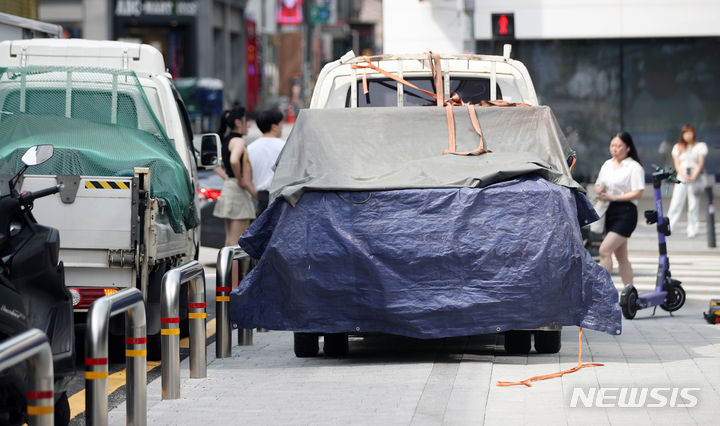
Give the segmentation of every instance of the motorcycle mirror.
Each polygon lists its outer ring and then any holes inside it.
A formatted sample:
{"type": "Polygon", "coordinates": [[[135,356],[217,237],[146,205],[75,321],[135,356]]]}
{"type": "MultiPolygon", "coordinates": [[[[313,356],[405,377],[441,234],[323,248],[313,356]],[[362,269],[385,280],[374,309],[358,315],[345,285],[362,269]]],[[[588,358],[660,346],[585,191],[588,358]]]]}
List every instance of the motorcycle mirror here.
{"type": "Polygon", "coordinates": [[[53,152],[54,148],[53,145],[37,145],[29,148],[25,153],[22,158],[22,162],[27,166],[32,166],[40,164],[46,161],[53,156],[53,152]]]}

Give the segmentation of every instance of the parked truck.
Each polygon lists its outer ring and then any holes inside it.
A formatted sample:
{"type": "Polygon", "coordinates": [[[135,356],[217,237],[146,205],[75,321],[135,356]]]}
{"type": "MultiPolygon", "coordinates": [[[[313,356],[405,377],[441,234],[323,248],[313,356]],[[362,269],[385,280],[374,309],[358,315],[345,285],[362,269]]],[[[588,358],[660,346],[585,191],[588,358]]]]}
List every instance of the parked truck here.
{"type": "MultiPolygon", "coordinates": [[[[38,201],[36,216],[39,222],[60,229],[60,257],[65,266],[65,282],[73,296],[76,324],[84,324],[87,311],[94,300],[127,287],[138,287],[147,301],[148,355],[150,359],[160,359],[160,284],[165,271],[197,257],[199,237],[198,201],[196,193],[197,167],[215,167],[219,154],[219,137],[211,134],[204,136],[200,154],[193,147],[191,126],[182,100],[175,89],[160,52],[149,45],[109,41],[35,39],[1,42],[0,48],[0,181],[4,181],[23,147],[44,143],[55,145],[55,157],[24,178],[22,190],[34,190],[58,184],[64,185],[59,194],[38,201]]],[[[123,336],[123,320],[112,320],[111,335],[123,336]]],[[[187,303],[181,303],[181,326],[187,317],[187,303]]]]}
{"type": "Polygon", "coordinates": [[[506,353],[527,354],[533,345],[538,353],[557,353],[561,348],[561,327],[574,324],[614,334],[621,333],[617,293],[607,272],[594,262],[582,245],[580,226],[598,218],[570,173],[575,157],[548,106],[539,105],[529,72],[521,62],[511,59],[509,45],[502,56],[459,54],[412,54],[357,57],[351,52],[324,67],[317,80],[309,109],[301,110],[291,134],[277,162],[270,195],[275,201],[240,238],[240,246],[259,262],[231,295],[231,319],[241,328],[259,327],[294,331],[294,350],[298,357],[316,356],[322,336],[325,355],[340,356],[348,352],[348,336],[379,332],[418,338],[441,338],[501,332],[506,353]]]}
{"type": "Polygon", "coordinates": [[[59,25],[53,24],[17,16],[5,13],[0,13],[0,40],[32,39],[33,38],[62,38],[63,28],[59,25]]]}

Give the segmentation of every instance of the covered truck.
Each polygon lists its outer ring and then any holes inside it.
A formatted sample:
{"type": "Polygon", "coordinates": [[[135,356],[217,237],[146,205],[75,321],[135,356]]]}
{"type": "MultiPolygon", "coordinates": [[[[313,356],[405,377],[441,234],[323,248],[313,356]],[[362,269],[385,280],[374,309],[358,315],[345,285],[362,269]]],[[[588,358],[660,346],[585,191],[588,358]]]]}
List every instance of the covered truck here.
{"type": "MultiPolygon", "coordinates": [[[[54,156],[24,177],[20,190],[35,190],[59,184],[64,185],[59,194],[38,200],[36,216],[39,222],[57,228],[60,233],[60,257],[65,266],[65,281],[72,294],[77,324],[84,324],[88,307],[98,298],[127,287],[139,287],[147,302],[148,356],[157,359],[160,355],[160,286],[164,272],[197,256],[199,236],[199,222],[196,191],[198,162],[216,165],[218,147],[208,143],[209,152],[197,159],[192,146],[192,132],[184,106],[167,73],[161,53],[151,46],[130,43],[82,40],[21,40],[0,43],[0,191],[7,192],[7,179],[18,166],[22,153],[31,145],[50,144],[54,146],[54,156]]],[[[111,333],[119,337],[124,335],[122,317],[111,321],[111,333]]],[[[187,317],[186,304],[180,315],[187,317]]]]}
{"type": "Polygon", "coordinates": [[[468,55],[414,55],[356,58],[350,55],[326,66],[317,82],[310,109],[302,110],[276,166],[271,192],[275,200],[240,239],[240,246],[259,262],[231,295],[231,318],[239,327],[295,330],[295,353],[302,357],[318,353],[318,337],[324,335],[324,353],[337,356],[348,351],[347,334],[378,332],[420,338],[435,338],[504,332],[505,349],[512,353],[529,353],[533,334],[537,352],[556,353],[560,348],[561,326],[576,325],[613,334],[622,332],[618,297],[608,272],[594,262],[583,246],[579,227],[598,218],[570,171],[574,156],[549,107],[539,105],[524,65],[507,57],[468,55]]]}

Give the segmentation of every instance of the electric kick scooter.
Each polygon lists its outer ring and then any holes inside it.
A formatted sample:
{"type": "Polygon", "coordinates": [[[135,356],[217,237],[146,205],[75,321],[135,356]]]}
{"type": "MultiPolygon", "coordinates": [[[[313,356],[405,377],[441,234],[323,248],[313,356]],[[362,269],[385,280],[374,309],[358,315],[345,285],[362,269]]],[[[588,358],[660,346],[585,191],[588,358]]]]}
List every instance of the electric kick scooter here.
{"type": "Polygon", "coordinates": [[[653,307],[653,316],[658,305],[672,316],[672,312],[679,310],[684,304],[686,300],[686,295],[680,281],[671,278],[665,238],[671,234],[668,217],[663,217],[663,210],[661,189],[662,183],[666,180],[670,183],[680,183],[674,171],[669,172],[657,167],[652,175],[654,194],[655,210],[648,210],[644,212],[647,224],[657,223],[657,227],[659,247],[659,262],[655,290],[639,294],[633,285],[629,284],[622,290],[619,303],[624,317],[633,320],[638,310],[653,307]]]}

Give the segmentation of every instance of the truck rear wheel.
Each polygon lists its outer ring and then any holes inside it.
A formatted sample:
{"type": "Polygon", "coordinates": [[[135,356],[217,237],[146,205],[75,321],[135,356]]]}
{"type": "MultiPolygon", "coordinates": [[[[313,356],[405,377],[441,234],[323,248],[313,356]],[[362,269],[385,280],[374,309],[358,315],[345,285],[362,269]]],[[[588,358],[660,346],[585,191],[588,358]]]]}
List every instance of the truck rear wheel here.
{"type": "Polygon", "coordinates": [[[561,348],[561,330],[553,330],[549,331],[534,331],[534,343],[535,349],[538,353],[549,354],[554,354],[559,352],[561,348]]]}
{"type": "Polygon", "coordinates": [[[324,342],[323,349],[326,356],[335,357],[340,357],[348,354],[349,348],[348,337],[347,333],[335,333],[331,334],[324,334],[324,342]]]}
{"type": "Polygon", "coordinates": [[[317,355],[319,350],[319,346],[318,339],[319,335],[315,333],[308,333],[294,332],[294,351],[296,356],[301,358],[306,357],[313,357],[317,355]]]}
{"type": "Polygon", "coordinates": [[[529,353],[531,348],[531,332],[524,330],[512,330],[504,333],[505,338],[504,347],[507,354],[524,355],[529,353]]]}
{"type": "Polygon", "coordinates": [[[147,352],[147,361],[161,361],[161,333],[158,333],[147,336],[146,346],[147,352]]]}
{"type": "MultiPolygon", "coordinates": [[[[26,378],[27,361],[24,361],[7,369],[0,373],[0,425],[11,424],[23,424],[26,412],[26,401],[22,395],[26,390],[25,382],[26,378]]],[[[3,341],[10,337],[4,333],[0,333],[0,341],[3,341]]]]}
{"type": "Polygon", "coordinates": [[[57,426],[67,426],[70,422],[70,418],[71,412],[68,399],[67,392],[63,392],[56,402],[54,408],[54,424],[57,426]]]}

